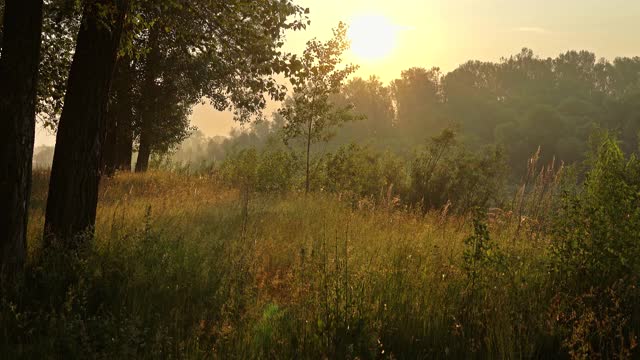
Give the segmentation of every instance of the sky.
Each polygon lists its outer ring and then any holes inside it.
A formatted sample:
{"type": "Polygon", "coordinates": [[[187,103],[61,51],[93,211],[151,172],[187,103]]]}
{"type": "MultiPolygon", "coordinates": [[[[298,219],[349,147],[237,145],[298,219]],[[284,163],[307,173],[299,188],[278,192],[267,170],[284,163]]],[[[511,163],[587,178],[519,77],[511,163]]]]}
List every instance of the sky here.
{"type": "MultiPolygon", "coordinates": [[[[360,24],[374,18],[377,22],[363,32],[377,34],[381,24],[392,29],[392,34],[382,39],[383,45],[389,48],[388,53],[374,58],[360,55],[350,51],[344,60],[360,65],[357,76],[378,75],[385,83],[399,77],[403,70],[416,66],[429,68],[437,66],[447,73],[468,60],[497,61],[501,58],[518,53],[524,47],[531,48],[540,57],[553,57],[568,50],[589,50],[597,55],[611,60],[619,56],[640,56],[640,0],[296,0],[298,4],[310,8],[311,25],[304,31],[287,33],[286,51],[301,53],[310,38],[327,39],[331,36],[331,29],[341,21],[360,24]]],[[[208,105],[199,105],[194,108],[190,121],[208,136],[228,135],[234,124],[230,113],[218,112],[208,105]]],[[[36,133],[36,145],[53,144],[56,138],[39,128],[36,133]]],[[[276,110],[277,104],[271,103],[268,111],[276,110]]]]}

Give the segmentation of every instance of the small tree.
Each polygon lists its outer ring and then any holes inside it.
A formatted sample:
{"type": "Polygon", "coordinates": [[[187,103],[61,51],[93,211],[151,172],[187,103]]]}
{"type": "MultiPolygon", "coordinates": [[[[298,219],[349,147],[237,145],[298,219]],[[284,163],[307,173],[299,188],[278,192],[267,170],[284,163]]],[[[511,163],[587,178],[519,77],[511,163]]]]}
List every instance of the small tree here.
{"type": "Polygon", "coordinates": [[[329,140],[334,134],[332,130],[345,122],[354,120],[359,117],[351,113],[352,105],[338,106],[330,101],[330,95],[339,93],[347,77],[357,70],[357,66],[349,64],[339,69],[342,53],[350,47],[346,34],[347,28],[344,23],[340,23],[337,28],[333,30],[333,38],[325,43],[313,39],[308,42],[300,63],[300,68],[291,76],[290,80],[293,86],[294,94],[279,111],[285,121],[284,130],[284,137],[285,143],[294,138],[300,138],[304,140],[306,147],[306,164],[305,191],[309,193],[310,183],[310,157],[311,145],[316,142],[329,140]]]}

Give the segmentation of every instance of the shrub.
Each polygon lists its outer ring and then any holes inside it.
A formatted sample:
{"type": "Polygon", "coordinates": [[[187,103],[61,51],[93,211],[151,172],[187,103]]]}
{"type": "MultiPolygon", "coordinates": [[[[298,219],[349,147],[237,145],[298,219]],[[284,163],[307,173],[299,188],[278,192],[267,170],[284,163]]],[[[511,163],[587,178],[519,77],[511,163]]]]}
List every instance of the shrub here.
{"type": "Polygon", "coordinates": [[[296,177],[301,167],[299,159],[292,153],[286,150],[278,149],[266,149],[259,152],[254,148],[244,149],[227,157],[220,168],[220,173],[225,182],[233,186],[239,187],[241,191],[276,192],[283,192],[291,189],[295,185],[296,177]]]}
{"type": "Polygon", "coordinates": [[[455,132],[446,129],[440,136],[431,139],[425,148],[415,158],[411,167],[411,184],[409,192],[409,200],[412,204],[422,206],[423,210],[441,208],[450,202],[453,208],[459,212],[466,212],[475,207],[484,207],[492,200],[497,200],[505,178],[505,161],[502,150],[496,147],[487,149],[480,154],[472,153],[460,146],[456,145],[455,132]]]}
{"type": "Polygon", "coordinates": [[[355,144],[341,147],[336,153],[328,157],[326,170],[327,174],[327,189],[334,192],[343,192],[358,196],[370,196],[379,193],[383,186],[383,179],[381,175],[379,160],[379,156],[368,148],[355,144]]]}
{"type": "Polygon", "coordinates": [[[272,150],[266,149],[260,155],[256,171],[257,173],[257,190],[263,192],[284,192],[293,188],[296,183],[296,175],[302,170],[300,159],[293,153],[289,151],[281,149],[272,150]]]}
{"type": "Polygon", "coordinates": [[[402,195],[406,194],[409,184],[409,176],[407,173],[407,167],[404,160],[397,156],[387,149],[379,158],[381,175],[383,180],[384,190],[388,192],[385,196],[393,195],[394,192],[402,195]]]}
{"type": "Polygon", "coordinates": [[[627,159],[612,136],[605,135],[589,159],[590,168],[583,189],[578,194],[565,196],[562,209],[557,217],[554,244],[554,271],[559,288],[556,300],[556,316],[565,332],[565,345],[575,358],[598,356],[607,357],[625,357],[635,345],[635,335],[638,331],[638,313],[640,260],[640,162],[634,155],[627,159]]]}
{"type": "Polygon", "coordinates": [[[259,160],[259,156],[256,149],[250,148],[252,149],[244,149],[236,153],[229,156],[221,165],[220,172],[223,179],[226,183],[239,187],[244,191],[248,189],[253,190],[256,186],[258,180],[257,171],[259,160]]]}
{"type": "Polygon", "coordinates": [[[330,191],[358,198],[366,197],[375,198],[381,201],[387,201],[396,194],[403,194],[406,190],[408,179],[403,161],[395,155],[389,151],[382,153],[375,151],[368,147],[355,144],[343,146],[334,154],[327,155],[325,167],[325,188],[330,191]]]}

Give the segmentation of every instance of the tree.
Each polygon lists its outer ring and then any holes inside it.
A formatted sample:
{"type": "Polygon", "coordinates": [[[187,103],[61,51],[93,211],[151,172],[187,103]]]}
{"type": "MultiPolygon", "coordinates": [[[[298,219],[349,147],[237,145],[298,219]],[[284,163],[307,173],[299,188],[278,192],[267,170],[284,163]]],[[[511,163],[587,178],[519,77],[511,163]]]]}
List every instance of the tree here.
{"type": "Polygon", "coordinates": [[[397,127],[402,136],[419,142],[428,136],[437,134],[447,126],[444,121],[442,112],[443,96],[441,83],[442,79],[442,74],[439,68],[433,68],[429,70],[422,68],[412,68],[402,72],[401,78],[393,81],[391,86],[397,109],[397,127]]]}
{"type": "Polygon", "coordinates": [[[553,98],[548,88],[554,83],[553,62],[551,59],[541,59],[530,49],[524,47],[521,52],[508,58],[503,58],[500,64],[495,69],[495,75],[490,78],[494,84],[491,86],[495,89],[494,93],[500,96],[505,106],[511,107],[535,103],[549,103],[553,98]]]}
{"type": "Polygon", "coordinates": [[[64,98],[68,81],[69,71],[73,58],[77,36],[80,26],[82,12],[79,1],[63,0],[48,0],[44,1],[43,17],[41,59],[39,72],[37,112],[37,119],[40,125],[51,130],[56,130],[64,102],[64,98]]]}
{"type": "Polygon", "coordinates": [[[341,22],[333,32],[333,38],[325,43],[313,39],[308,42],[301,60],[301,67],[291,78],[294,92],[292,98],[287,101],[279,111],[285,120],[284,131],[285,142],[295,138],[302,138],[306,147],[305,190],[308,194],[310,187],[310,157],[312,144],[319,141],[326,141],[332,137],[334,128],[344,123],[359,118],[351,113],[352,106],[338,106],[330,101],[330,96],[339,92],[348,76],[355,72],[357,66],[350,64],[339,69],[342,53],[350,46],[346,36],[347,26],[341,22]]]}
{"type": "Polygon", "coordinates": [[[134,100],[136,95],[135,90],[135,70],[132,65],[133,61],[125,57],[118,62],[114,76],[107,112],[107,128],[102,159],[102,170],[104,175],[110,176],[114,174],[116,170],[127,171],[131,171],[134,136],[134,125],[135,117],[134,100]]]}
{"type": "Polygon", "coordinates": [[[2,35],[2,56],[0,60],[0,127],[1,131],[0,184],[0,202],[4,209],[13,209],[0,216],[0,237],[2,241],[0,248],[0,272],[13,273],[22,266],[26,253],[26,229],[28,218],[28,209],[31,181],[31,168],[34,136],[36,91],[41,38],[42,18],[42,1],[8,1],[2,4],[2,13],[4,17],[2,35]]]}
{"type": "Polygon", "coordinates": [[[155,152],[164,153],[187,138],[190,133],[188,114],[190,114],[192,105],[200,99],[204,85],[203,77],[197,74],[205,65],[200,57],[191,55],[188,51],[183,51],[173,48],[177,45],[171,40],[163,40],[163,38],[171,39],[172,33],[161,31],[160,26],[156,25],[151,28],[148,43],[149,51],[142,69],[140,96],[137,101],[140,124],[137,129],[139,134],[138,160],[135,167],[136,172],[143,172],[147,170],[151,153],[155,152]]]}
{"type": "Polygon", "coordinates": [[[337,96],[337,99],[332,99],[336,104],[343,105],[353,105],[353,111],[364,116],[363,120],[346,124],[336,136],[334,142],[342,145],[354,142],[363,142],[370,141],[375,148],[380,148],[387,144],[390,139],[389,135],[393,132],[395,113],[390,88],[384,85],[378,77],[372,76],[367,80],[357,77],[349,81],[337,96]]]}
{"type": "Polygon", "coordinates": [[[598,91],[596,84],[596,70],[597,64],[595,54],[587,51],[569,51],[553,59],[553,65],[556,84],[555,83],[556,98],[561,99],[570,96],[582,98],[592,98],[598,91]]]}
{"type": "Polygon", "coordinates": [[[444,77],[443,82],[443,89],[446,97],[447,115],[450,119],[460,125],[463,134],[469,136],[478,143],[485,144],[493,142],[494,129],[499,124],[510,118],[510,114],[504,104],[504,92],[501,86],[499,76],[500,64],[475,61],[469,61],[444,77]]]}
{"type": "Polygon", "coordinates": [[[92,230],[95,221],[100,175],[101,150],[106,130],[106,121],[105,116],[110,86],[119,46],[124,21],[129,9],[129,2],[125,0],[95,0],[86,2],[70,73],[56,140],[56,146],[51,174],[45,221],[45,244],[61,242],[72,247],[76,246],[74,239],[78,234],[92,230]]]}
{"type": "MultiPolygon", "coordinates": [[[[56,130],[62,107],[68,79],[68,75],[74,52],[77,34],[80,26],[81,14],[81,1],[65,0],[44,0],[42,11],[41,41],[36,110],[36,121],[42,126],[52,131],[56,130]]],[[[0,22],[4,9],[4,0],[0,0],[0,22]]],[[[0,48],[2,41],[2,30],[0,25],[0,48]]]]}
{"type": "Polygon", "coordinates": [[[137,73],[134,106],[137,120],[134,127],[138,140],[138,156],[137,171],[146,171],[150,154],[165,152],[180,143],[190,132],[188,118],[191,107],[204,98],[208,99],[217,110],[234,110],[237,120],[246,121],[261,113],[266,104],[266,95],[277,101],[284,99],[286,88],[277,83],[275,74],[289,75],[293,63],[292,55],[281,50],[286,30],[300,30],[308,24],[308,10],[296,5],[290,0],[250,1],[240,0],[217,2],[198,0],[186,2],[150,2],[141,8],[139,16],[150,26],[134,32],[132,36],[135,46],[145,50],[134,58],[132,67],[137,73]]]}
{"type": "MultiPolygon", "coordinates": [[[[238,119],[245,120],[262,110],[266,103],[264,93],[278,99],[284,98],[285,89],[276,82],[274,74],[288,71],[290,55],[281,53],[283,30],[303,28],[308,22],[305,17],[308,10],[292,4],[291,0],[214,2],[208,1],[135,1],[135,11],[131,11],[127,0],[94,0],[86,2],[58,131],[45,223],[46,242],[69,239],[92,228],[95,221],[102,152],[106,130],[106,106],[108,102],[110,85],[119,48],[125,54],[143,55],[151,51],[145,46],[141,54],[130,50],[140,43],[148,44],[156,24],[162,25],[157,32],[159,38],[163,30],[171,41],[163,48],[169,64],[175,55],[179,60],[188,59],[187,63],[180,61],[173,63],[188,68],[186,72],[165,71],[175,77],[146,78],[154,80],[154,87],[175,100],[168,104],[169,109],[183,112],[193,104],[193,100],[186,101],[180,94],[186,94],[192,99],[193,92],[184,90],[175,80],[186,74],[199,74],[199,78],[183,76],[188,80],[201,80],[197,87],[188,86],[188,90],[196,89],[211,99],[219,109],[235,108],[238,119]],[[122,49],[120,45],[125,15],[133,13],[131,29],[125,33],[122,49]],[[193,68],[191,60],[200,65],[193,68]]],[[[158,93],[150,93],[152,100],[158,93]]],[[[149,95],[140,90],[140,96],[149,95]]],[[[153,57],[142,57],[145,61],[153,57]]],[[[176,116],[181,120],[187,116],[176,116]]]]}
{"type": "Polygon", "coordinates": [[[26,236],[31,185],[32,160],[35,132],[35,118],[38,70],[40,54],[43,0],[7,0],[3,5],[2,53],[0,59],[0,208],[3,209],[0,215],[0,276],[4,273],[11,275],[22,268],[26,255],[26,236]]]}

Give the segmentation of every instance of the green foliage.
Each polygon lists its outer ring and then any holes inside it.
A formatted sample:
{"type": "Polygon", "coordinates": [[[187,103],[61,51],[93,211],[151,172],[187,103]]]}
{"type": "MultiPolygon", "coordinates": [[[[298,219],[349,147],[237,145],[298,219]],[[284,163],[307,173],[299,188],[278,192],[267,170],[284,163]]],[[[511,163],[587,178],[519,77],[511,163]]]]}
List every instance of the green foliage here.
{"type": "Polygon", "coordinates": [[[425,148],[413,161],[411,168],[411,183],[409,191],[409,200],[412,204],[422,206],[423,210],[437,209],[444,207],[448,204],[458,211],[464,213],[475,207],[485,207],[492,201],[498,200],[499,192],[503,185],[505,171],[503,151],[499,148],[490,148],[479,154],[470,152],[461,147],[456,146],[456,134],[451,130],[444,130],[442,134],[431,139],[425,148]]]}
{"type": "MultiPolygon", "coordinates": [[[[221,111],[232,110],[239,121],[247,121],[254,117],[260,117],[267,103],[266,96],[276,100],[283,100],[287,89],[276,81],[276,74],[289,75],[298,63],[293,55],[282,51],[285,32],[304,29],[309,23],[308,10],[289,0],[251,2],[242,0],[220,2],[200,1],[144,1],[127,1],[130,6],[119,51],[119,66],[129,68],[132,74],[123,80],[129,91],[119,97],[111,93],[112,108],[117,101],[126,102],[127,112],[136,114],[133,124],[136,137],[143,137],[153,152],[164,155],[190,135],[189,117],[192,107],[207,98],[215,108],[221,111]]],[[[39,77],[38,110],[39,120],[44,126],[54,130],[62,109],[69,71],[81,18],[84,2],[71,0],[45,0],[43,31],[42,60],[39,77]]],[[[103,4],[98,10],[102,25],[109,27],[113,22],[113,8],[103,4]]],[[[120,75],[116,71],[116,82],[120,75]]]]}
{"type": "Polygon", "coordinates": [[[576,166],[568,167],[563,163],[557,164],[554,160],[547,164],[540,164],[541,158],[541,148],[529,158],[526,174],[519,186],[512,200],[509,213],[511,218],[515,218],[517,225],[516,238],[522,230],[527,230],[529,237],[546,236],[551,232],[554,218],[561,206],[561,194],[566,193],[576,193],[578,184],[576,166]]]}
{"type": "Polygon", "coordinates": [[[226,158],[219,170],[223,179],[230,185],[251,191],[255,191],[267,193],[281,193],[293,189],[301,166],[299,159],[290,151],[283,149],[275,149],[269,148],[259,151],[254,148],[240,150],[237,154],[233,154],[226,158]]]}
{"type": "Polygon", "coordinates": [[[333,38],[324,43],[314,39],[308,42],[299,64],[299,69],[291,75],[290,81],[293,85],[293,96],[285,102],[279,113],[284,119],[283,133],[285,144],[294,139],[302,139],[306,149],[306,175],[305,186],[307,193],[310,188],[311,173],[310,164],[311,148],[312,144],[321,141],[327,141],[334,136],[333,131],[344,123],[361,118],[351,113],[352,106],[339,106],[330,101],[330,96],[339,93],[347,77],[357,70],[357,66],[349,64],[340,69],[342,53],[350,47],[347,37],[347,26],[341,22],[333,32],[333,38]]]}
{"type": "MultiPolygon", "coordinates": [[[[312,158],[321,158],[324,152],[336,152],[341,146],[356,143],[380,150],[387,149],[408,161],[412,160],[412,151],[426,138],[436,136],[444,129],[455,127],[458,131],[458,143],[463,143],[470,152],[477,152],[488,146],[497,145],[502,148],[510,170],[508,179],[515,183],[526,176],[529,157],[540,147],[540,162],[573,165],[584,160],[589,147],[589,137],[595,129],[607,129],[619,135],[621,149],[628,154],[638,149],[639,113],[640,58],[618,58],[610,62],[597,59],[592,53],[570,51],[553,58],[539,58],[531,49],[524,49],[519,53],[496,62],[469,61],[446,75],[438,69],[411,68],[403,72],[399,78],[386,85],[374,77],[365,80],[357,78],[342,84],[339,91],[329,94],[327,100],[333,109],[351,109],[345,120],[360,120],[343,122],[339,130],[330,120],[338,120],[333,116],[327,116],[326,131],[311,131],[311,140],[308,135],[310,115],[321,115],[327,108],[319,105],[311,111],[312,93],[303,79],[311,79],[311,71],[302,71],[304,60],[295,57],[299,72],[294,82],[301,92],[300,105],[308,110],[296,115],[294,99],[289,99],[273,121],[284,128],[283,134],[294,146],[309,140],[313,143],[327,141],[322,147],[316,146],[310,152],[312,158]],[[299,125],[288,124],[284,112],[299,125]]],[[[243,147],[262,146],[265,138],[239,131],[228,143],[241,143],[243,147]]],[[[311,179],[311,184],[323,181],[311,179]]],[[[313,176],[322,176],[318,171],[313,176]]]]}
{"type": "Polygon", "coordinates": [[[283,193],[292,189],[297,185],[298,175],[302,167],[301,159],[291,152],[285,149],[272,149],[266,148],[260,155],[260,161],[257,167],[258,191],[269,193],[270,192],[283,193]]]}
{"type": "Polygon", "coordinates": [[[256,186],[257,181],[258,153],[256,149],[244,149],[234,155],[229,156],[222,165],[220,171],[224,180],[228,183],[243,189],[247,188],[254,189],[256,186]]]}
{"type": "Polygon", "coordinates": [[[353,194],[359,197],[375,195],[381,192],[384,186],[378,162],[378,156],[369,149],[355,144],[352,144],[347,147],[342,147],[334,154],[329,157],[326,164],[327,178],[327,189],[334,192],[345,192],[353,194]]]}
{"type": "Polygon", "coordinates": [[[388,196],[394,192],[404,195],[407,193],[407,189],[409,185],[409,175],[407,169],[406,161],[393,153],[393,152],[387,149],[386,151],[379,156],[378,160],[380,168],[380,176],[382,177],[384,186],[388,196]]]}
{"type": "Polygon", "coordinates": [[[380,140],[390,140],[394,130],[393,125],[395,114],[390,87],[384,85],[378,77],[372,76],[367,80],[357,77],[347,82],[338,94],[332,96],[330,100],[339,106],[351,106],[354,113],[363,115],[359,120],[345,123],[332,141],[332,145],[342,145],[354,142],[362,143],[369,142],[377,149],[383,149],[389,142],[380,140]]]}
{"type": "Polygon", "coordinates": [[[482,277],[483,271],[494,266],[495,264],[500,262],[500,254],[496,251],[495,246],[491,241],[487,224],[480,217],[476,215],[473,220],[473,234],[464,240],[465,248],[463,253],[464,265],[463,267],[467,274],[468,279],[471,292],[475,292],[477,288],[489,285],[482,277]]]}
{"type": "Polygon", "coordinates": [[[157,231],[158,221],[149,208],[138,227],[120,235],[115,231],[101,239],[98,245],[87,250],[82,259],[53,248],[43,251],[26,271],[24,282],[2,294],[0,305],[0,326],[3,334],[0,347],[7,358],[169,358],[202,357],[211,350],[210,345],[214,338],[209,329],[211,325],[225,316],[222,310],[212,312],[213,309],[231,308],[227,298],[238,296],[230,286],[237,283],[235,276],[223,270],[233,262],[240,266],[239,257],[225,258],[229,244],[219,241],[196,244],[189,244],[167,236],[167,231],[157,231]]]}
{"type": "MultiPolygon", "coordinates": [[[[298,63],[292,54],[282,51],[286,30],[303,30],[309,23],[308,10],[289,0],[267,1],[256,2],[243,0],[235,0],[222,3],[206,1],[174,2],[144,2],[140,9],[144,21],[150,28],[160,32],[162,55],[166,57],[162,73],[176,76],[180,81],[182,88],[193,89],[197,97],[188,104],[193,105],[203,97],[208,98],[217,110],[233,110],[238,120],[246,121],[263,110],[266,104],[265,95],[277,100],[283,100],[287,90],[276,81],[275,74],[291,75],[298,63]]],[[[142,49],[151,51],[144,27],[136,36],[143,45],[142,49]]]]}
{"type": "Polygon", "coordinates": [[[464,240],[463,265],[467,280],[467,287],[463,296],[465,305],[460,316],[460,331],[468,343],[468,347],[474,352],[486,351],[484,340],[490,330],[486,325],[485,319],[492,316],[496,316],[495,311],[499,311],[488,304],[488,299],[495,295],[494,291],[500,283],[504,283],[503,279],[507,270],[504,256],[495,243],[491,239],[484,215],[476,214],[473,220],[473,234],[464,240]]]}
{"type": "Polygon", "coordinates": [[[341,147],[336,153],[327,155],[325,167],[326,175],[326,184],[323,188],[335,193],[339,193],[359,199],[363,197],[371,197],[382,201],[384,196],[389,196],[404,190],[406,186],[407,178],[404,162],[389,152],[382,153],[375,151],[369,147],[355,144],[341,147]]]}
{"type": "Polygon", "coordinates": [[[554,259],[553,266],[558,284],[557,306],[558,318],[569,335],[565,343],[574,356],[628,357],[636,342],[634,333],[638,332],[636,315],[639,296],[638,288],[640,271],[640,175],[640,162],[635,155],[626,158],[613,136],[604,135],[593,151],[589,161],[591,166],[582,191],[575,195],[566,196],[563,208],[556,218],[557,223],[554,235],[554,259]]]}
{"type": "Polygon", "coordinates": [[[592,166],[588,174],[582,192],[575,196],[567,198],[559,220],[557,238],[558,264],[568,268],[559,270],[569,279],[588,280],[588,284],[609,284],[627,275],[640,273],[640,254],[637,242],[640,237],[640,161],[633,155],[627,160],[613,137],[607,135],[595,150],[591,160],[592,166]]]}
{"type": "Polygon", "coordinates": [[[62,110],[69,72],[75,48],[76,39],[81,21],[81,7],[77,1],[69,0],[50,0],[44,1],[41,58],[39,70],[37,119],[42,126],[51,130],[56,129],[58,120],[62,110]]]}
{"type": "MultiPolygon", "coordinates": [[[[567,207],[555,217],[559,227],[552,235],[530,236],[528,231],[514,237],[515,226],[481,210],[472,223],[469,216],[430,212],[423,216],[403,209],[367,206],[366,212],[337,200],[335,195],[317,192],[304,197],[294,192],[275,197],[254,191],[250,217],[237,205],[238,192],[225,189],[213,176],[152,172],[144,175],[120,173],[102,183],[94,243],[85,248],[81,258],[57,249],[41,249],[38,235],[42,226],[48,174],[35,173],[28,264],[25,280],[4,288],[0,296],[0,352],[11,357],[125,358],[377,358],[547,358],[592,356],[630,358],[637,355],[637,302],[638,160],[623,156],[613,139],[598,148],[582,192],[567,199],[567,207]]],[[[277,148],[239,152],[229,159],[230,179],[260,187],[260,167],[272,168],[269,151],[277,153],[277,148]]],[[[335,157],[344,163],[367,160],[373,150],[352,145],[335,157]]],[[[384,156],[374,156],[381,171],[384,156]]]]}
{"type": "Polygon", "coordinates": [[[397,127],[399,135],[409,142],[414,144],[427,137],[436,135],[448,126],[444,114],[444,94],[442,90],[442,81],[443,75],[439,68],[433,68],[429,70],[422,68],[413,68],[402,71],[400,79],[394,80],[391,84],[391,89],[397,109],[397,127]]]}

